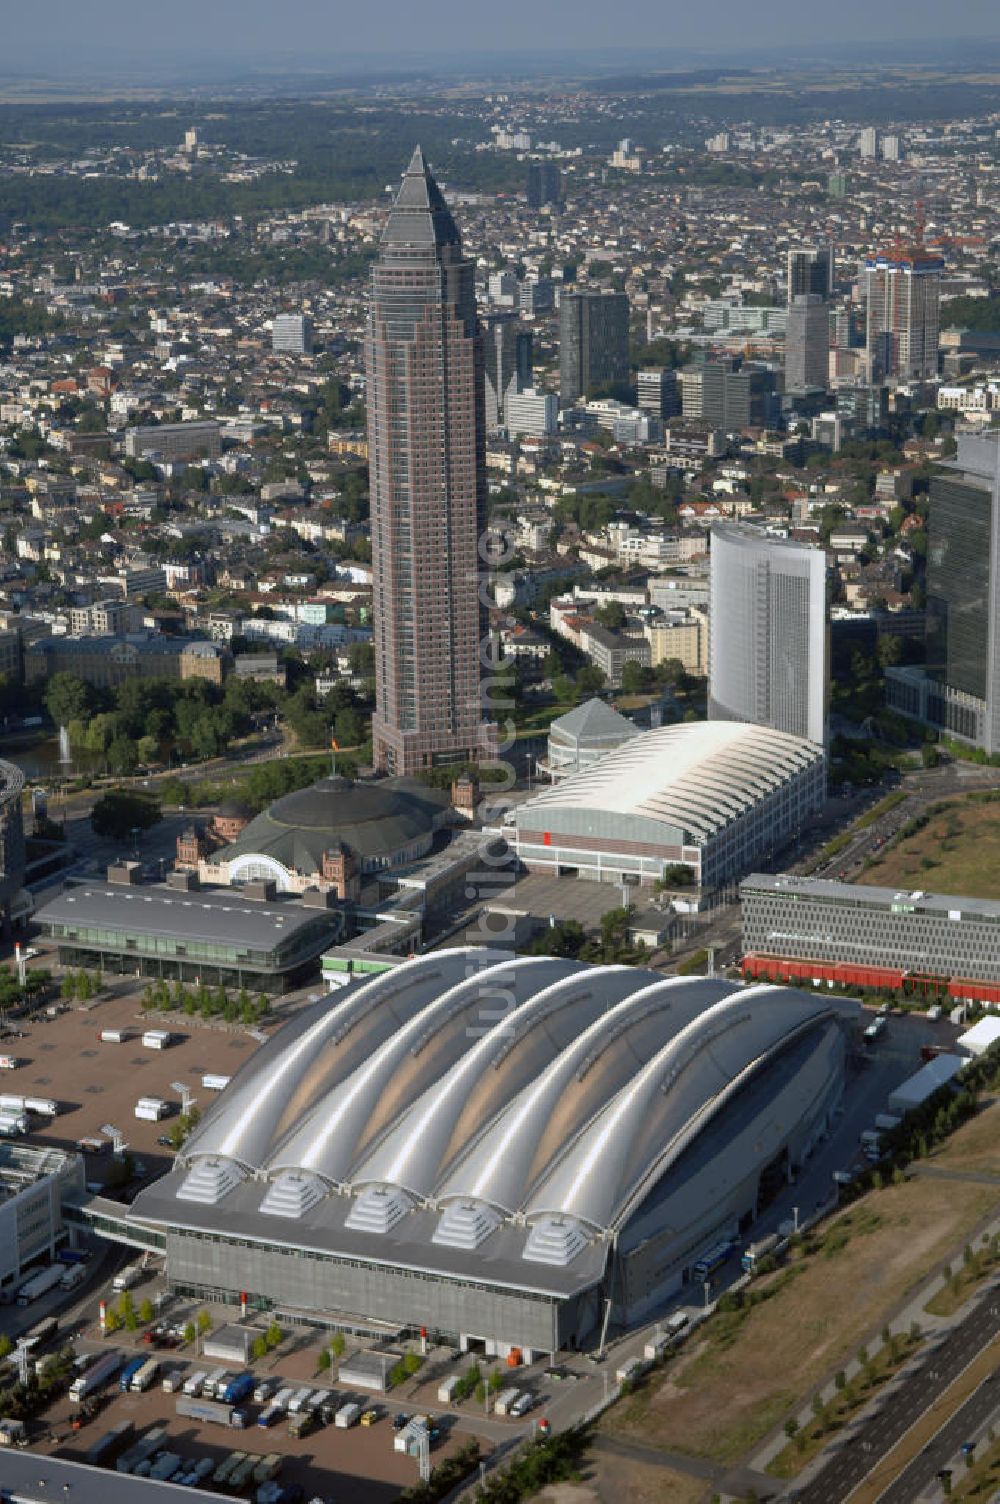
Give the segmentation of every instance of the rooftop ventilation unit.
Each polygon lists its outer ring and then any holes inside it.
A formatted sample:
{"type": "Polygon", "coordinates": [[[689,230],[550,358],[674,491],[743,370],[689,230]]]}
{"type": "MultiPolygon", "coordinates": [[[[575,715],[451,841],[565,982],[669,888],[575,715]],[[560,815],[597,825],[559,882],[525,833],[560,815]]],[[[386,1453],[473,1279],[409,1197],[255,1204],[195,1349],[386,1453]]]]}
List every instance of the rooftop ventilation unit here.
{"type": "Polygon", "coordinates": [[[317,1176],[292,1169],[281,1174],[273,1181],[259,1207],[262,1214],[300,1220],[307,1211],[325,1198],[328,1189],[317,1176]]]}
{"type": "Polygon", "coordinates": [[[358,1197],[345,1221],[345,1228],[377,1234],[386,1234],[412,1211],[412,1202],[404,1192],[395,1187],[377,1186],[366,1190],[358,1197]]]}
{"type": "Polygon", "coordinates": [[[244,1175],[241,1169],[230,1160],[213,1158],[198,1161],[186,1177],[176,1194],[178,1200],[190,1201],[213,1206],[243,1181],[244,1175]]]}
{"type": "Polygon", "coordinates": [[[471,1251],[479,1248],[501,1224],[502,1219],[494,1209],[478,1201],[462,1201],[453,1203],[446,1208],[432,1236],[432,1243],[471,1251]]]}
{"type": "Polygon", "coordinates": [[[522,1257],[527,1261],[566,1268],[589,1243],[589,1238],[580,1225],[575,1219],[564,1217],[544,1217],[532,1226],[522,1257]]]}

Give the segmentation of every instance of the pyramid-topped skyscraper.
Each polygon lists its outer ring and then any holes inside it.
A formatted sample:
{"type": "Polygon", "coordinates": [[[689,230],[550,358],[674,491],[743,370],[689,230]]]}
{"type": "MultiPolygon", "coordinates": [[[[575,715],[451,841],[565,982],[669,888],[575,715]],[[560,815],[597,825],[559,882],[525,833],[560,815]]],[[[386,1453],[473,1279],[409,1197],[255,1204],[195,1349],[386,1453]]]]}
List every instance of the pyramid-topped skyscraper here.
{"type": "Polygon", "coordinates": [[[377,698],[373,732],[375,767],[397,775],[482,756],[480,642],[485,626],[479,598],[479,541],[485,526],[485,441],[483,348],[476,307],[473,263],[464,255],[455,222],[418,146],[393,205],[372,273],[366,344],[377,698]]]}

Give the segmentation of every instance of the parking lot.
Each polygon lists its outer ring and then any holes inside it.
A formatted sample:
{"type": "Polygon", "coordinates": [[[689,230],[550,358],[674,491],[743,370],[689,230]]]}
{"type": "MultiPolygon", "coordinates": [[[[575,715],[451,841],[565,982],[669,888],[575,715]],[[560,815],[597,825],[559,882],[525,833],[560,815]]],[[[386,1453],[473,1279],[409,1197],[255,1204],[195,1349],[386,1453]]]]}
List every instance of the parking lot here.
{"type": "MultiPolygon", "coordinates": [[[[145,1165],[148,1177],[168,1168],[172,1152],[157,1144],[180,1110],[180,1097],[172,1083],[190,1085],[198,1108],[205,1111],[215,1096],[200,1085],[204,1073],[231,1076],[252,1054],[259,1044],[245,1029],[209,1025],[179,1013],[167,1020],[147,1018],[140,1006],[141,993],[130,983],[119,982],[109,994],[86,1006],[68,1004],[53,1018],[43,1012],[33,1020],[13,1023],[20,1036],[7,1034],[2,1050],[23,1062],[16,1069],[0,1071],[0,1092],[53,1098],[61,1109],[53,1119],[35,1118],[27,1141],[73,1148],[81,1138],[106,1139],[104,1124],[120,1129],[131,1151],[145,1165]],[[168,1104],[170,1115],[157,1123],[135,1118],[135,1102],[143,1096],[159,1098],[168,1104]],[[144,1029],[169,1029],[175,1038],[170,1047],[159,1051],[141,1045],[144,1029]],[[122,1044],[100,1042],[100,1032],[109,1029],[124,1029],[128,1036],[122,1044]]],[[[88,1183],[102,1183],[110,1160],[108,1154],[86,1154],[88,1183]]]]}
{"type": "MultiPolygon", "coordinates": [[[[340,1400],[356,1399],[378,1410],[378,1419],[371,1427],[354,1426],[344,1429],[326,1423],[299,1440],[289,1436],[286,1420],[264,1429],[254,1423],[264,1406],[252,1403],[245,1406],[249,1423],[243,1430],[195,1421],[175,1414],[178,1395],[164,1393],[159,1380],[145,1393],[122,1393],[112,1384],[97,1415],[78,1431],[70,1429],[70,1417],[77,1408],[67,1397],[57,1402],[46,1417],[51,1432],[49,1441],[34,1445],[32,1449],[81,1461],[104,1432],[123,1421],[133,1423],[137,1436],[155,1425],[166,1428],[163,1449],[177,1453],[192,1463],[208,1457],[216,1467],[235,1450],[261,1457],[279,1451],[284,1459],[279,1478],[283,1484],[299,1483],[308,1499],[314,1496],[341,1504],[388,1504],[402,1488],[418,1481],[417,1459],[394,1450],[392,1417],[398,1405],[381,1397],[346,1393],[322,1375],[298,1376],[300,1382],[332,1389],[340,1400]]],[[[457,1450],[471,1438],[468,1429],[445,1422],[431,1454],[432,1464],[457,1450]]],[[[278,1361],[278,1367],[290,1385],[297,1381],[294,1369],[302,1363],[278,1361]]],[[[183,1364],[186,1372],[221,1366],[207,1360],[183,1364]]],[[[479,1437],[484,1453],[492,1448],[488,1437],[479,1437]]],[[[169,1354],[163,1366],[181,1366],[169,1354]]],[[[414,1407],[408,1401],[404,1409],[412,1415],[414,1407]]],[[[213,1487],[210,1475],[205,1486],[213,1487]]]]}

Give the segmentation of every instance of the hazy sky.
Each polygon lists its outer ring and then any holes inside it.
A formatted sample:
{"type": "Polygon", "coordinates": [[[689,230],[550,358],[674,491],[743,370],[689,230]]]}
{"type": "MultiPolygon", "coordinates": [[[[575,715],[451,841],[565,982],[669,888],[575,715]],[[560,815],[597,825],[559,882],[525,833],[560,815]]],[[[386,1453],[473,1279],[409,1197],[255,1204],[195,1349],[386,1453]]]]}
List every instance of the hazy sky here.
{"type": "Polygon", "coordinates": [[[0,0],[0,72],[50,62],[64,71],[77,58],[83,67],[104,52],[144,54],[152,60],[158,49],[175,57],[182,53],[303,59],[324,70],[344,54],[376,53],[386,62],[406,63],[406,52],[529,52],[534,49],[724,49],[729,57],[736,48],[857,41],[861,61],[865,39],[1000,36],[1000,2],[993,0],[821,0],[659,0],[630,0],[620,6],[601,0],[84,0],[52,0],[31,4],[21,0],[0,0]]]}

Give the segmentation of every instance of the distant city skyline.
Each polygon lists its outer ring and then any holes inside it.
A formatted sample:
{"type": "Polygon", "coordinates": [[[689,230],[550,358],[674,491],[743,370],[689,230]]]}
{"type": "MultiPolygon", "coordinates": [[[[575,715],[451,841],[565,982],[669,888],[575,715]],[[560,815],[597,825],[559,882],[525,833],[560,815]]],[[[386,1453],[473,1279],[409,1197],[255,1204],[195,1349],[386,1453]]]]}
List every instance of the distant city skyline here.
{"type": "Polygon", "coordinates": [[[84,10],[67,0],[56,0],[43,10],[9,6],[4,19],[4,57],[0,74],[31,68],[92,68],[105,58],[133,53],[149,58],[149,72],[154,70],[153,48],[177,59],[189,51],[203,62],[209,55],[223,63],[303,67],[311,72],[336,71],[369,58],[403,67],[439,56],[517,56],[509,38],[530,36],[526,59],[550,48],[570,57],[609,47],[652,68],[691,61],[684,53],[706,48],[702,63],[732,62],[741,50],[753,56],[768,48],[841,47],[863,40],[868,47],[891,41],[903,47],[932,41],[998,37],[993,0],[953,0],[945,20],[937,0],[893,0],[874,12],[864,0],[843,0],[833,21],[829,10],[781,0],[749,16],[741,0],[719,0],[709,13],[669,0],[635,0],[629,14],[631,31],[643,40],[631,49],[622,45],[620,18],[603,7],[584,9],[564,3],[539,8],[525,0],[509,0],[500,36],[494,14],[450,0],[427,0],[419,8],[391,0],[375,11],[354,10],[349,16],[320,0],[291,0],[278,10],[261,0],[240,4],[238,33],[233,32],[234,5],[178,0],[164,11],[148,8],[142,18],[142,48],[134,47],[135,7],[124,0],[96,0],[84,10]]]}

